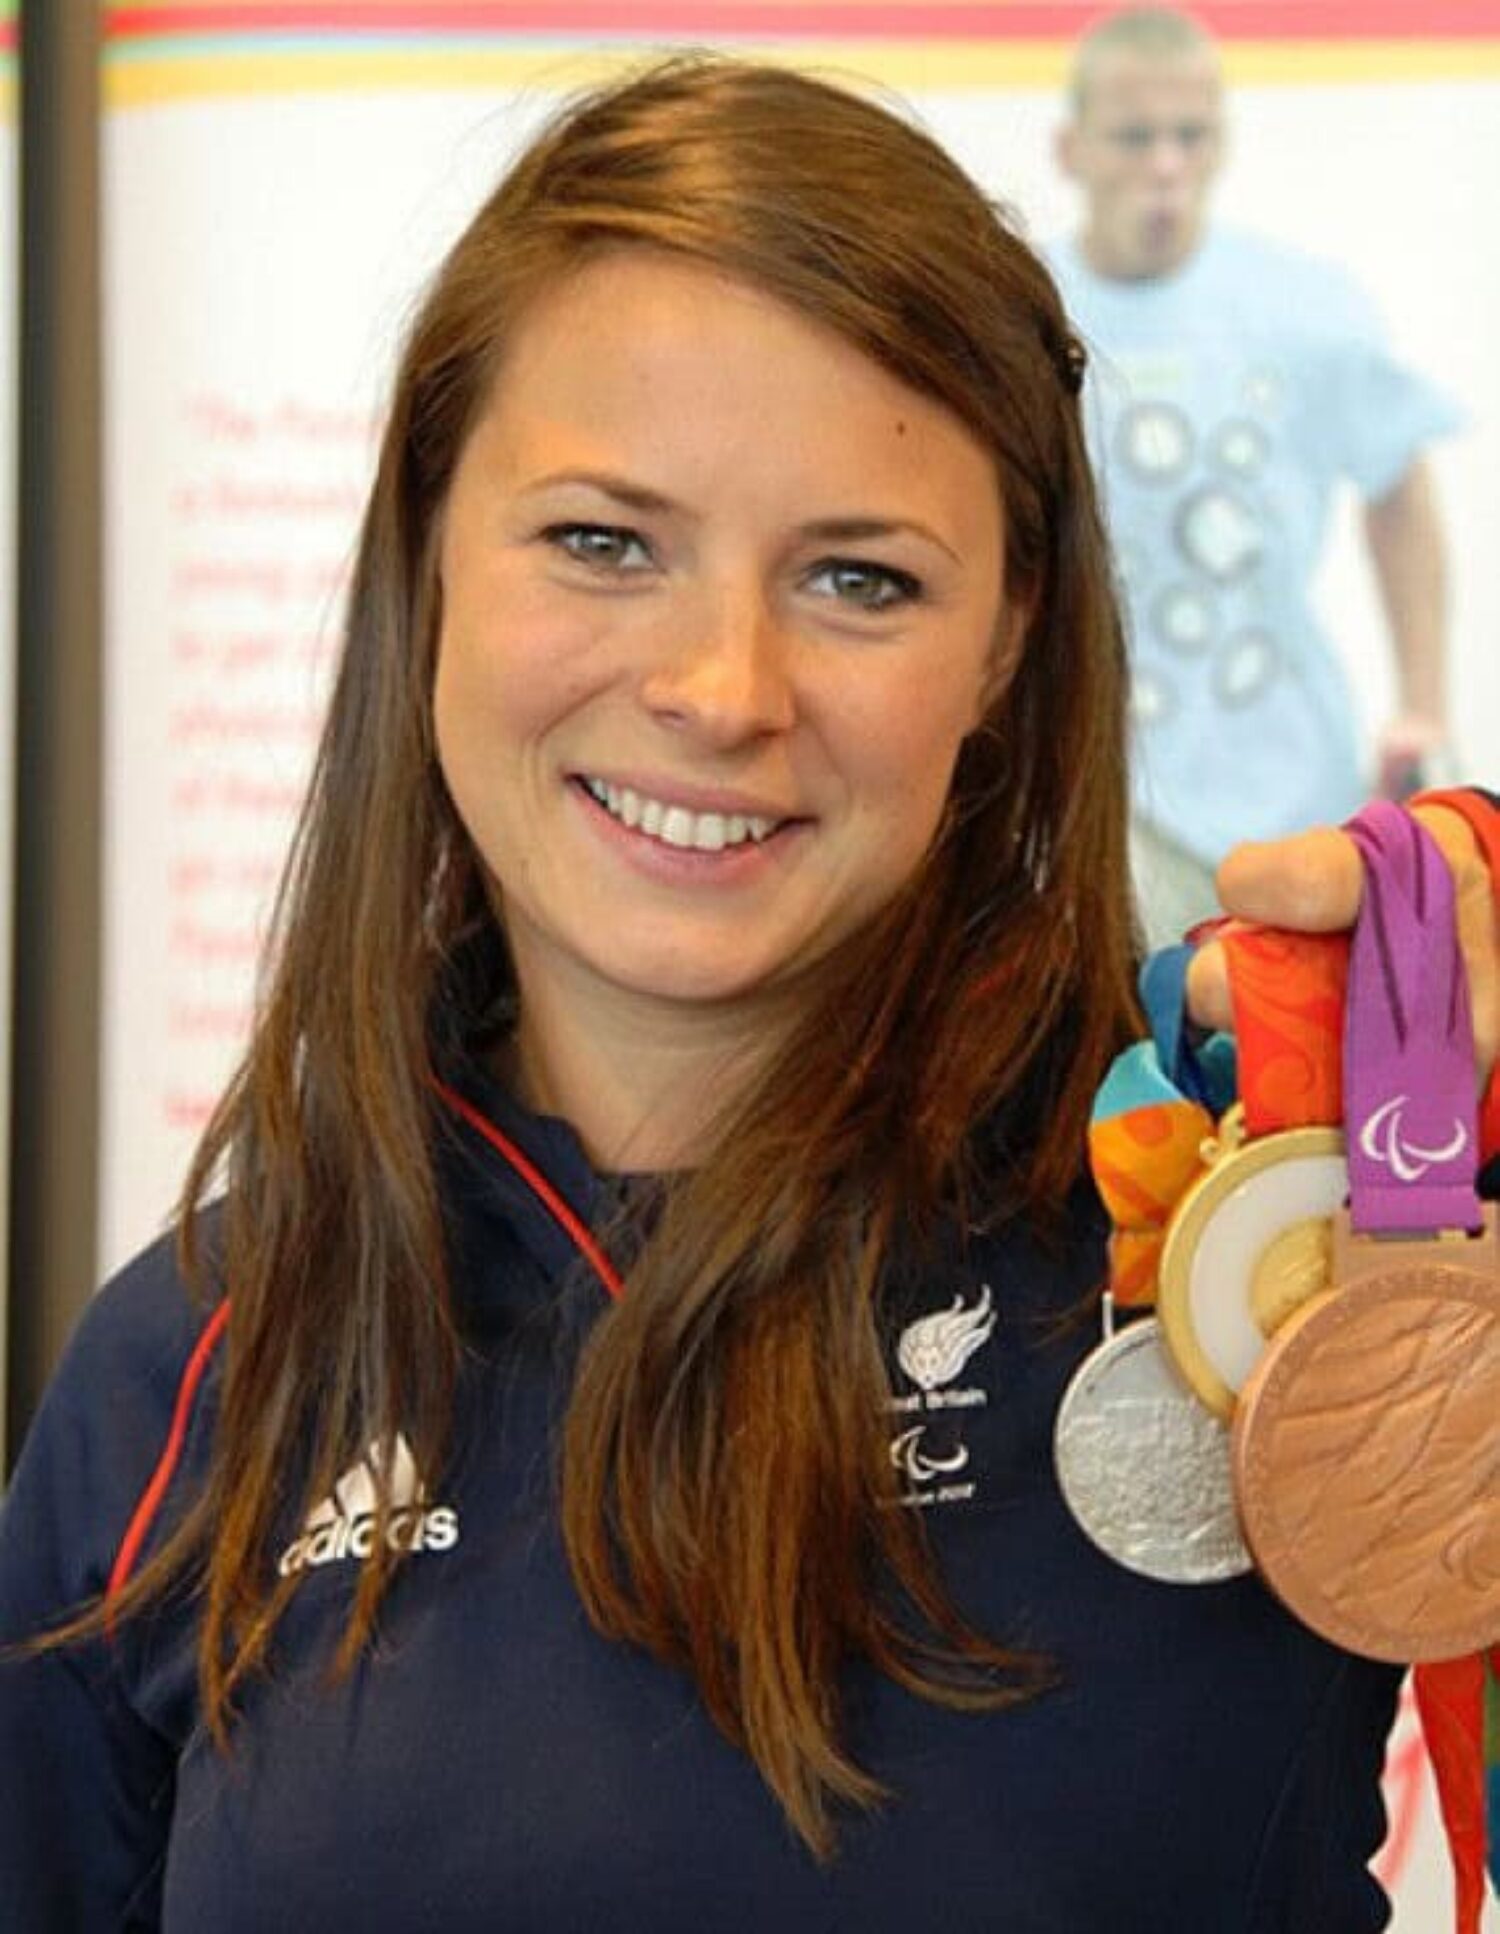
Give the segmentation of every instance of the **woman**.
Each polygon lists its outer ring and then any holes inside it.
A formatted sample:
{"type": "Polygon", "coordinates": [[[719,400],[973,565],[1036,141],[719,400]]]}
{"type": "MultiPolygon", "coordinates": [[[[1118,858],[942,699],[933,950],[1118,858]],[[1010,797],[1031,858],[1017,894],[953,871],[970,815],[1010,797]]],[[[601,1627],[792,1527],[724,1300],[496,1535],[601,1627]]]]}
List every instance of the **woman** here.
{"type": "MultiPolygon", "coordinates": [[[[63,1640],[2,1672],[6,1889],[25,1928],[957,1928],[1378,1927],[1379,1766],[1397,1678],[1313,1639],[1250,1581],[1187,1592],[1147,1584],[1092,1553],[1060,1507],[1046,1448],[1060,1389],[1089,1340],[1104,1228],[1079,1166],[1092,1090],[1136,1025],[1124,856],[1121,639],[1076,410],[1082,360],[1045,271],[932,141],[870,103],[786,72],[688,59],[582,100],[524,154],[448,257],[407,344],[358,556],[341,670],[290,875],[255,1039],[190,1173],[177,1258],[151,1250],[98,1298],[32,1432],[0,1548],[4,1637],[84,1614],[63,1640]]],[[[1312,887],[1338,898],[1342,858],[1313,851],[1312,887]]]]}

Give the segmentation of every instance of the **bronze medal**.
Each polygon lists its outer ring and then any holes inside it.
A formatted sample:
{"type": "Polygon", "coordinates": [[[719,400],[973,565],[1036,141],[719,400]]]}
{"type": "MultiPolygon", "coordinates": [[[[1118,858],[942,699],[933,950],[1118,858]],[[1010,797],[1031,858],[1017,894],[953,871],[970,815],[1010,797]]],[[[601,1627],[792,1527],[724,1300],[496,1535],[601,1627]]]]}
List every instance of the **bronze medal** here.
{"type": "Polygon", "coordinates": [[[1492,1206],[1479,1236],[1355,1237],[1344,1211],[1334,1221],[1334,1286],[1292,1314],[1278,1331],[1241,1391],[1232,1429],[1234,1477],[1242,1527],[1258,1569],[1287,1607],[1318,1633],[1350,1651],[1400,1664],[1456,1657],[1500,1642],[1500,1238],[1492,1206]]]}

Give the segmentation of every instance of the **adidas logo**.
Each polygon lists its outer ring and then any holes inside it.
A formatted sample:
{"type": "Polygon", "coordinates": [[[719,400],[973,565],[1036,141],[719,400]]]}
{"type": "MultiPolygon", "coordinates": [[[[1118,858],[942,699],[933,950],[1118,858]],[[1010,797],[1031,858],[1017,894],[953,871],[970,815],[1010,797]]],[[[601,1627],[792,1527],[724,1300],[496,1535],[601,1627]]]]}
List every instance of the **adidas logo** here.
{"type": "MultiPolygon", "coordinates": [[[[377,1482],[382,1462],[379,1444],[372,1443],[360,1461],[337,1482],[332,1495],[312,1511],[301,1533],[283,1552],[277,1566],[281,1576],[343,1560],[361,1561],[370,1555],[376,1533],[377,1482]]],[[[452,1506],[429,1505],[409,1446],[403,1435],[397,1435],[388,1483],[391,1511],[384,1531],[388,1547],[399,1552],[443,1551],[452,1548],[459,1540],[458,1512],[452,1506]]]]}

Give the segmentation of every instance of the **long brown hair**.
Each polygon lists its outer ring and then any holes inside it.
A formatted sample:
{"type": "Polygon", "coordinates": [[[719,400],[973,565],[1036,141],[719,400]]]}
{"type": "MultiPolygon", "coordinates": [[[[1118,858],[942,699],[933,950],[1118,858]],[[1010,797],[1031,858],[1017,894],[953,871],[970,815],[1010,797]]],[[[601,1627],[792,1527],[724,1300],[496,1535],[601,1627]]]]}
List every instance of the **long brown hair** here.
{"type": "MultiPolygon", "coordinates": [[[[491,920],[475,857],[441,781],[431,727],[441,510],[459,457],[527,303],[599,249],[649,244],[736,277],[815,319],[956,414],[993,454],[1006,519],[1007,601],[1029,613],[1019,669],[962,751],[945,821],[918,875],[868,932],[827,962],[803,1019],[696,1172],[676,1185],[617,1306],[585,1345],[563,1434],[562,1522],[579,1592],[597,1626],[691,1669],[713,1719],[750,1752],[799,1833],[819,1852],[831,1846],[833,1808],[879,1791],[840,1744],[840,1662],[861,1653],[922,1694],[992,1704],[1027,1690],[1031,1663],[972,1633],[942,1596],[913,1513],[893,1509],[877,1311],[890,1246],[954,1213],[1054,1217],[1078,1168],[1090,1095],[1132,1022],[1130,918],[1125,884],[1122,637],[1082,439],[1076,350],[1051,280],[1002,215],[931,138],[879,104],[790,71],[695,56],[667,62],[579,100],[525,151],[445,260],[407,341],[359,546],[339,675],[282,898],[253,1041],[195,1156],[179,1230],[189,1277],[233,1285],[213,1469],[206,1494],[126,1596],[125,1610],[189,1566],[202,1585],[200,1673],[209,1723],[225,1728],[237,1684],[261,1661],[293,1581],[274,1575],[275,1528],[319,1500],[348,1461],[404,1432],[425,1473],[441,1465],[461,1340],[446,1281],[430,1077],[435,1001],[454,954],[491,920]],[[198,1210],[222,1179],[227,1196],[208,1256],[198,1210]]],[[[367,1639],[394,1559],[377,1536],[340,1649],[348,1662],[367,1639]]]]}

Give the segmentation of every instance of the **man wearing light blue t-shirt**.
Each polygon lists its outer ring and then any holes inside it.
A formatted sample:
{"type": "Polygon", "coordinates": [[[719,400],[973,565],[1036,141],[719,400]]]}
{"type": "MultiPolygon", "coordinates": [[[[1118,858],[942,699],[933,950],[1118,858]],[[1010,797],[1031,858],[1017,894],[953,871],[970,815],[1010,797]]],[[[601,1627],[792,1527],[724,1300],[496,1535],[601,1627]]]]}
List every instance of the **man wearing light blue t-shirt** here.
{"type": "Polygon", "coordinates": [[[1446,397],[1391,356],[1374,309],[1340,268],[1254,236],[1207,226],[1208,198],[1223,152],[1222,82],[1215,43],[1193,19],[1172,9],[1134,8],[1110,16],[1079,43],[1058,160],[1085,196],[1081,232],[1049,253],[1065,299],[1090,352],[1089,427],[1130,616],[1133,714],[1133,844],[1144,913],[1152,942],[1169,940],[1215,907],[1211,872],[1230,844],[1347,816],[1375,785],[1397,794],[1422,781],[1445,745],[1445,560],[1425,445],[1458,422],[1446,397]],[[1311,586],[1335,489],[1347,479],[1364,499],[1363,529],[1394,651],[1398,712],[1382,729],[1371,770],[1358,745],[1344,673],[1312,609],[1311,586]]]}

